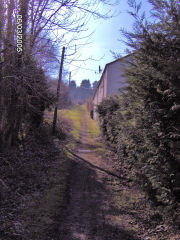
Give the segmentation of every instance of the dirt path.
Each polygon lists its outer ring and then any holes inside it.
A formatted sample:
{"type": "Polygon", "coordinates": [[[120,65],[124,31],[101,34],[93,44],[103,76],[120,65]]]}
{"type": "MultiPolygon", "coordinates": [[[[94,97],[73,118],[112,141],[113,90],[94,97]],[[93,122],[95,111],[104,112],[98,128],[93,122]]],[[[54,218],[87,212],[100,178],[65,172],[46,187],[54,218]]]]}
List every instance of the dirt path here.
{"type": "Polygon", "coordinates": [[[125,228],[123,225],[122,221],[115,221],[110,219],[119,215],[113,203],[112,196],[112,191],[116,193],[112,187],[116,188],[116,186],[120,184],[120,180],[96,168],[92,167],[93,165],[106,169],[104,170],[113,171],[112,166],[109,165],[108,162],[104,161],[102,152],[99,154],[99,146],[94,141],[94,144],[88,133],[87,119],[84,117],[80,139],[77,150],[77,154],[81,157],[86,160],[85,162],[76,158],[73,170],[71,176],[70,202],[67,211],[67,216],[60,228],[58,234],[57,239],[62,240],[128,240],[139,239],[135,236],[135,232],[125,228]],[[85,163],[89,162],[90,164],[85,163]]]}

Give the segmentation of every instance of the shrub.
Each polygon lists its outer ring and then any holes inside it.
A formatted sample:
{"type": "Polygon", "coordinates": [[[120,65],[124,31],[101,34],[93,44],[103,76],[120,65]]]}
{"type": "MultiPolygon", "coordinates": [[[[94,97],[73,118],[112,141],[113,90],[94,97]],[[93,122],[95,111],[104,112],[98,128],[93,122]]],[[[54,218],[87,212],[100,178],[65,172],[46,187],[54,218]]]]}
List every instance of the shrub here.
{"type": "Polygon", "coordinates": [[[152,13],[155,18],[154,23],[146,21],[144,15],[139,16],[140,5],[136,5],[135,1],[129,1],[134,10],[131,14],[136,18],[136,27],[133,33],[123,32],[127,38],[127,45],[135,50],[133,54],[127,70],[127,80],[129,84],[127,91],[118,98],[110,98],[103,101],[98,108],[98,112],[100,116],[100,124],[107,141],[115,150],[119,156],[119,160],[122,161],[122,156],[132,167],[132,173],[148,194],[152,201],[156,204],[166,220],[173,221],[178,223],[180,186],[179,177],[180,163],[179,158],[180,154],[180,97],[179,60],[180,44],[178,35],[180,21],[179,8],[177,2],[172,0],[166,1],[150,1],[154,7],[152,13]]]}

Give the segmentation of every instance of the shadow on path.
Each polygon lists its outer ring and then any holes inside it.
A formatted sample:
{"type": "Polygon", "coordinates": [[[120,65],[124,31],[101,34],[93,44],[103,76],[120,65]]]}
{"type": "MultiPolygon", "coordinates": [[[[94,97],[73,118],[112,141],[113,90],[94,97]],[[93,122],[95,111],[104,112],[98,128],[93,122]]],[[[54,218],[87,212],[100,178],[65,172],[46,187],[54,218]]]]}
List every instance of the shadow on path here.
{"type": "Polygon", "coordinates": [[[118,226],[109,225],[105,215],[114,215],[119,213],[112,208],[109,199],[112,196],[106,188],[106,173],[97,173],[93,168],[92,170],[91,165],[81,161],[78,162],[76,161],[74,168],[71,174],[71,181],[70,186],[73,186],[70,190],[70,201],[69,206],[67,210],[67,216],[57,233],[55,235],[53,239],[60,240],[138,240],[133,231],[129,231],[118,226]]]}
{"type": "MultiPolygon", "coordinates": [[[[74,166],[71,173],[70,179],[69,200],[69,204],[67,209],[66,216],[58,230],[54,235],[53,240],[140,240],[136,235],[135,231],[127,229],[123,223],[117,223],[114,221],[109,221],[109,218],[116,216],[119,217],[119,211],[113,206],[112,195],[114,180],[119,183],[131,181],[120,176],[107,169],[111,169],[104,161],[102,152],[98,153],[99,144],[97,144],[97,139],[90,135],[88,131],[88,116],[84,115],[84,111],[82,108],[82,114],[84,117],[84,122],[83,122],[79,141],[77,145],[77,149],[83,150],[87,153],[79,153],[77,155],[65,147],[73,156],[74,166]]],[[[101,147],[104,153],[104,146],[101,147]]]]}

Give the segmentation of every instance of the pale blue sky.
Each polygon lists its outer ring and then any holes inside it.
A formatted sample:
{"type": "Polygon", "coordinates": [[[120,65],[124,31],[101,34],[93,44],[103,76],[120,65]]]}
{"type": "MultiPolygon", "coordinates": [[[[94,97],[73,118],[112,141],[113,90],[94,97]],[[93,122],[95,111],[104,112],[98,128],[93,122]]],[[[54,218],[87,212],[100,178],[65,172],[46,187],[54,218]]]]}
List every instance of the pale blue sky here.
{"type": "MultiPolygon", "coordinates": [[[[87,32],[91,32],[96,30],[91,38],[92,44],[84,45],[80,51],[82,56],[78,59],[86,59],[90,57],[99,61],[88,60],[84,62],[74,62],[70,65],[65,63],[65,68],[72,72],[71,80],[75,80],[78,86],[83,79],[89,79],[91,83],[96,80],[99,80],[101,75],[98,72],[99,64],[103,70],[105,65],[110,62],[114,60],[113,56],[110,51],[111,50],[122,55],[126,55],[125,51],[126,47],[123,43],[118,40],[123,38],[122,37],[119,30],[122,28],[129,30],[133,28],[132,27],[134,20],[127,12],[129,8],[128,7],[127,0],[119,0],[119,4],[115,7],[109,6],[104,7],[100,6],[102,11],[110,10],[113,12],[121,12],[118,16],[107,20],[97,19],[96,20],[92,18],[89,22],[87,27],[89,28],[87,32]]],[[[146,0],[144,0],[142,5],[142,9],[146,12],[147,16],[149,16],[151,7],[146,0]]]]}

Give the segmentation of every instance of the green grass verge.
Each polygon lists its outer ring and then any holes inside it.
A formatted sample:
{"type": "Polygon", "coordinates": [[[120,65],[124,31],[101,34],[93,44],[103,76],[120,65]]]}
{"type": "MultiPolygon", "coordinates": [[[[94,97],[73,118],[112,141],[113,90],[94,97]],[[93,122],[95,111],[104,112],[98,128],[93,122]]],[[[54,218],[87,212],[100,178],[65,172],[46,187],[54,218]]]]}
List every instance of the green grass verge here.
{"type": "Polygon", "coordinates": [[[87,121],[88,127],[87,131],[90,137],[97,137],[100,133],[100,129],[97,121],[95,121],[92,119],[91,119],[89,114],[85,105],[84,106],[83,104],[82,109],[84,112],[84,116],[85,116],[87,121]]]}
{"type": "Polygon", "coordinates": [[[66,119],[67,119],[71,120],[73,124],[73,128],[72,133],[76,141],[78,141],[80,136],[81,126],[82,128],[83,118],[82,111],[79,105],[74,105],[76,106],[72,109],[59,110],[58,113],[59,120],[62,117],[66,119]]]}

